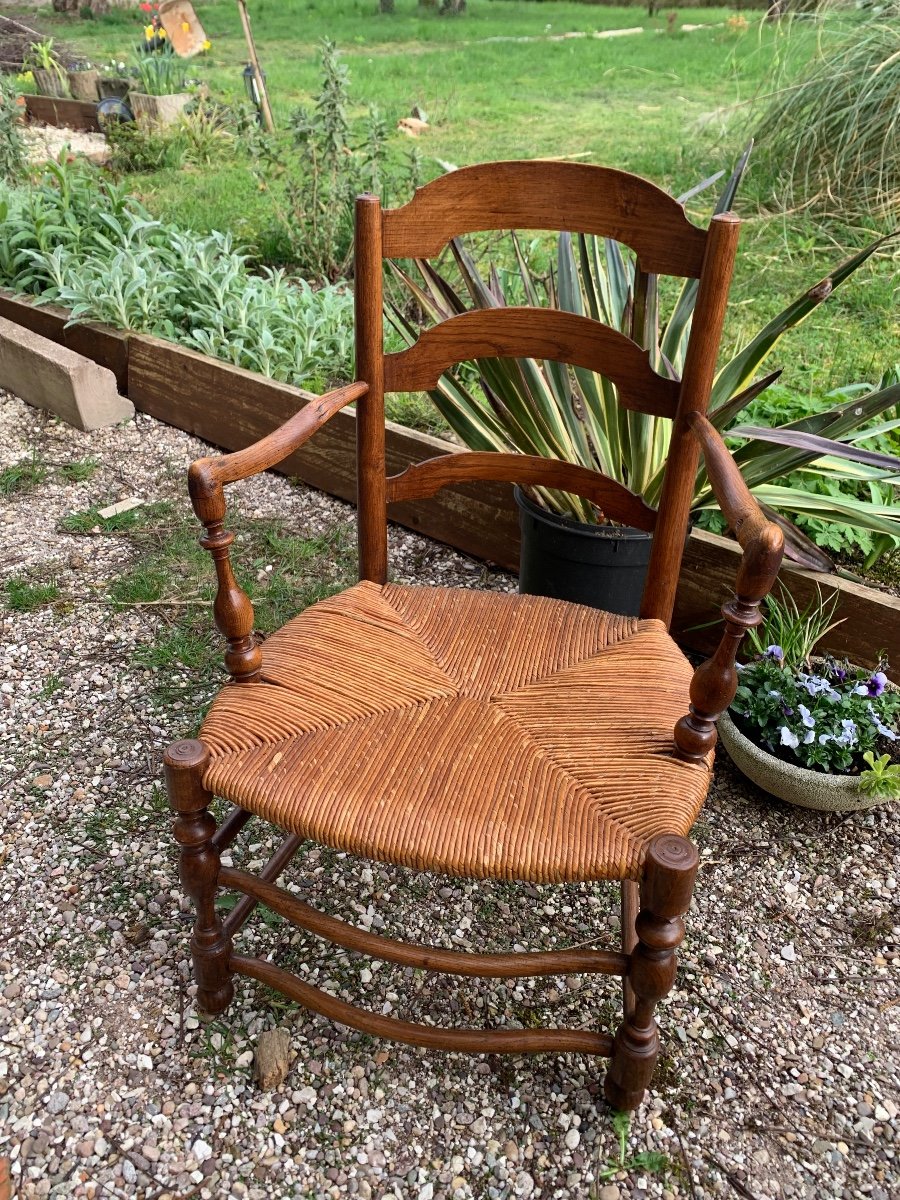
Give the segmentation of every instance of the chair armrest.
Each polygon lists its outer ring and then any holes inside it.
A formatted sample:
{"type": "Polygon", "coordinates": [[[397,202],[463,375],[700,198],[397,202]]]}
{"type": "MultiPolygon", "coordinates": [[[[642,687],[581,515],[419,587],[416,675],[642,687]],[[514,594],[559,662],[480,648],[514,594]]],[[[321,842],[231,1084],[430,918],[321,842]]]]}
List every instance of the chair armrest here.
{"type": "Polygon", "coordinates": [[[242,450],[212,458],[207,457],[195,461],[189,469],[188,476],[190,496],[198,518],[205,523],[224,517],[223,485],[243,479],[270,469],[296,451],[320,429],[338,411],[366,394],[369,385],[358,381],[325,394],[311,402],[270,434],[242,450]],[[213,515],[221,509],[221,517],[213,515]]]}
{"type": "Polygon", "coordinates": [[[758,607],[774,585],[783,558],[784,538],[780,527],[767,519],[751,494],[720,435],[704,416],[694,412],[688,419],[689,427],[700,442],[712,490],[743,551],[736,581],[734,597],[722,607],[726,628],[716,652],[694,672],[690,687],[690,712],[676,724],[674,735],[677,754],[688,761],[702,761],[714,747],[717,739],[715,721],[731,704],[737,689],[736,656],[745,633],[763,622],[758,607]]]}
{"type": "Polygon", "coordinates": [[[214,561],[218,584],[214,607],[216,625],[229,644],[224,657],[226,667],[235,682],[252,682],[260,675],[261,653],[254,634],[255,617],[251,599],[236,582],[230,562],[230,548],[235,536],[224,528],[226,509],[224,485],[262,472],[281,462],[298,449],[340,409],[366,394],[369,385],[358,381],[315,399],[270,434],[242,450],[213,458],[202,458],[192,463],[188,473],[189,492],[195,513],[206,529],[199,543],[209,551],[214,561]]]}

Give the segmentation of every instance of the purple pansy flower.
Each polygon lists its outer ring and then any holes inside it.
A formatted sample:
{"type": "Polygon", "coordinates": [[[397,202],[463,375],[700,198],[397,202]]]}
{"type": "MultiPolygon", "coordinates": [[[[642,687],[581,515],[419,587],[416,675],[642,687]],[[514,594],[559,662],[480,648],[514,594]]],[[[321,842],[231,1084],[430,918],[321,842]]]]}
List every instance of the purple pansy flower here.
{"type": "Polygon", "coordinates": [[[870,696],[877,697],[884,693],[887,683],[887,679],[886,675],[882,670],[874,673],[868,682],[868,691],[870,696]]]}
{"type": "Polygon", "coordinates": [[[776,644],[769,645],[765,652],[765,657],[777,661],[779,665],[783,665],[785,655],[783,648],[776,644]]]}
{"type": "Polygon", "coordinates": [[[806,706],[801,704],[798,706],[803,725],[810,730],[815,726],[815,720],[806,706]]]}
{"type": "Polygon", "coordinates": [[[853,694],[874,697],[881,696],[885,690],[887,682],[887,677],[883,671],[878,671],[873,674],[868,681],[860,684],[853,689],[853,694]]]}
{"type": "Polygon", "coordinates": [[[829,681],[823,677],[818,675],[809,675],[799,672],[798,679],[806,689],[810,696],[815,696],[823,694],[827,695],[828,699],[835,702],[840,700],[840,696],[833,688],[829,681]]]}
{"type": "Polygon", "coordinates": [[[782,746],[788,746],[795,749],[799,744],[799,737],[786,726],[780,727],[781,743],[782,746]]]}
{"type": "Polygon", "coordinates": [[[871,703],[868,703],[867,709],[871,719],[879,734],[891,741],[897,741],[897,734],[888,727],[883,724],[874,709],[871,703]]]}

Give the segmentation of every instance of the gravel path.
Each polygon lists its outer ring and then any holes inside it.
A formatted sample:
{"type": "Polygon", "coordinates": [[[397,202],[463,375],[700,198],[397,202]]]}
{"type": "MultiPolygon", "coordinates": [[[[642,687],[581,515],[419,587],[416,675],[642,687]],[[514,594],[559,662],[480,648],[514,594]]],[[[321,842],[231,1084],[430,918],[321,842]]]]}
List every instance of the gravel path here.
{"type": "MultiPolygon", "coordinates": [[[[183,468],[203,449],[197,441],[144,417],[121,428],[84,435],[0,394],[0,470],[37,454],[49,467],[44,482],[0,498],[0,570],[3,580],[54,580],[60,599],[26,613],[0,608],[4,629],[0,654],[0,1155],[8,1155],[18,1196],[162,1197],[577,1197],[897,1197],[900,1193],[897,1063],[900,1037],[897,905],[898,835],[890,807],[842,818],[787,809],[742,781],[721,754],[711,798],[696,828],[703,863],[676,991],[660,1013],[666,1047],[655,1089],[632,1123],[624,1169],[616,1173],[618,1141],[601,1096],[602,1065],[583,1057],[477,1058],[419,1052],[338,1028],[243,980],[227,1019],[201,1026],[194,1013],[186,949],[191,916],[180,892],[159,777],[162,747],[193,731],[195,683],[185,670],[161,694],[159,676],[135,658],[173,618],[163,606],[113,608],[105,599],[108,583],[134,562],[127,538],[62,535],[57,522],[68,513],[130,497],[183,500],[183,468]],[[265,1094],[251,1080],[252,1053],[260,1032],[287,1027],[295,1057],[285,1084],[265,1094]],[[59,465],[91,456],[101,463],[92,479],[67,483],[59,465]]],[[[603,888],[468,884],[358,862],[313,848],[287,878],[308,900],[368,927],[464,947],[561,946],[594,937],[612,906],[603,888]]],[[[253,952],[270,952],[314,982],[388,1013],[469,1023],[555,1021],[590,1025],[612,1012],[612,981],[552,980],[458,983],[335,953],[281,923],[256,920],[242,937],[253,952]]],[[[237,488],[245,512],[282,515],[292,528],[317,533],[352,519],[347,507],[283,479],[267,478],[237,488]]],[[[420,538],[400,534],[398,577],[510,587],[509,579],[420,538]]],[[[263,859],[268,844],[251,823],[235,858],[263,859]]]]}

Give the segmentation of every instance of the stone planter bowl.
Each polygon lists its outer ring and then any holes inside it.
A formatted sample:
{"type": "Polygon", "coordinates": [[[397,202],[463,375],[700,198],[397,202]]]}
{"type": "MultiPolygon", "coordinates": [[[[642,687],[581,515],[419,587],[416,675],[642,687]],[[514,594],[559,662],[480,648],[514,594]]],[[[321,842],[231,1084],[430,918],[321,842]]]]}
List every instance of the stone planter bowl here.
{"type": "Polygon", "coordinates": [[[157,96],[132,91],[129,96],[129,102],[137,122],[145,126],[169,126],[177,121],[192,98],[192,94],[188,92],[157,96]]]}
{"type": "Polygon", "coordinates": [[[718,719],[717,726],[719,737],[738,769],[755,784],[772,795],[794,805],[826,812],[848,812],[869,808],[885,802],[885,798],[867,795],[859,789],[858,777],[842,775],[830,775],[785,762],[757,746],[739,731],[727,711],[718,719]]]}

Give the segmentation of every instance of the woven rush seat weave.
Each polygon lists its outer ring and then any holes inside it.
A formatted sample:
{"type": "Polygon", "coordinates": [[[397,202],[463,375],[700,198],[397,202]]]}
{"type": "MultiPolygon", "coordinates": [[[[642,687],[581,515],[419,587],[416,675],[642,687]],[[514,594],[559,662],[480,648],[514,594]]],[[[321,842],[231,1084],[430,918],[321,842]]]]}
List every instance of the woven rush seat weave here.
{"type": "Polygon", "coordinates": [[[306,610],[263,643],[261,676],[252,683],[229,683],[218,694],[199,734],[211,752],[205,787],[291,832],[378,861],[460,876],[548,882],[638,877],[647,841],[658,833],[688,834],[708,790],[709,763],[685,763],[674,754],[673,727],[687,709],[691,668],[660,621],[619,616],[548,598],[363,582],[306,610]]]}

